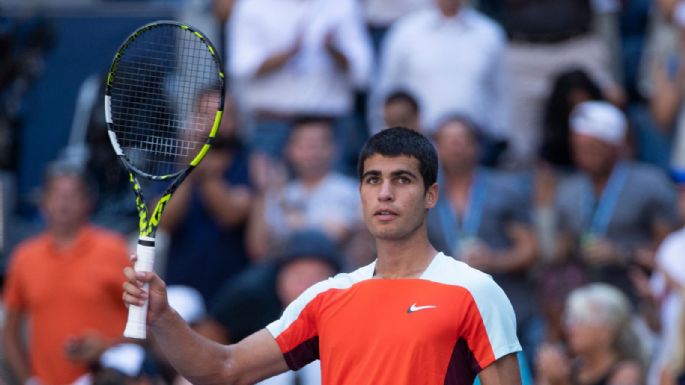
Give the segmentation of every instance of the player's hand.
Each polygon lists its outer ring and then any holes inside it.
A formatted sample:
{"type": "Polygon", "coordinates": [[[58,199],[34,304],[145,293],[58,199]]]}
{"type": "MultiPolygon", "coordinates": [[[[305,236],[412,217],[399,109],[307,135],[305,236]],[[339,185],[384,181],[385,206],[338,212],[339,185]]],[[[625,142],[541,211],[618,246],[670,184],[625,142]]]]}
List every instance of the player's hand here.
{"type": "MultiPolygon", "coordinates": [[[[143,306],[145,300],[149,300],[147,321],[148,325],[152,325],[163,315],[171,310],[167,297],[166,285],[162,279],[154,272],[137,272],[131,267],[124,268],[124,274],[127,280],[123,284],[124,293],[123,294],[123,300],[127,307],[131,305],[143,306]],[[143,288],[145,283],[150,285],[147,293],[143,288]]],[[[131,259],[135,263],[135,256],[131,259]]]]}

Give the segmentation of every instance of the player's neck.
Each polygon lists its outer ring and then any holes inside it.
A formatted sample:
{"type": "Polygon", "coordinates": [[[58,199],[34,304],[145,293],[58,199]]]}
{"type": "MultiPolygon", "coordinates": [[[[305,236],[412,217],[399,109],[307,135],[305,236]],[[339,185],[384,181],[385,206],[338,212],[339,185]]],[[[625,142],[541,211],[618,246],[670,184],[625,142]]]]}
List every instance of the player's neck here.
{"type": "Polygon", "coordinates": [[[395,240],[376,240],[377,255],[376,270],[375,275],[379,278],[395,279],[400,278],[418,278],[430,264],[437,251],[429,242],[426,235],[421,238],[413,237],[409,239],[399,241],[395,240]]]}

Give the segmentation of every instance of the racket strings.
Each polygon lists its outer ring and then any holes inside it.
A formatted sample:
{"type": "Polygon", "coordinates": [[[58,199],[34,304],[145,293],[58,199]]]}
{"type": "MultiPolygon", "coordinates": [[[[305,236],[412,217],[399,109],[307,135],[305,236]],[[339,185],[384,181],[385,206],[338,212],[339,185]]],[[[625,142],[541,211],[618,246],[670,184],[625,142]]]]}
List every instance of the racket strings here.
{"type": "Polygon", "coordinates": [[[174,26],[164,25],[145,31],[132,40],[120,58],[111,89],[112,126],[118,143],[131,164],[143,172],[155,176],[166,176],[182,171],[198,153],[206,142],[213,126],[216,113],[220,105],[221,80],[219,76],[220,69],[205,43],[191,31],[174,26]]]}

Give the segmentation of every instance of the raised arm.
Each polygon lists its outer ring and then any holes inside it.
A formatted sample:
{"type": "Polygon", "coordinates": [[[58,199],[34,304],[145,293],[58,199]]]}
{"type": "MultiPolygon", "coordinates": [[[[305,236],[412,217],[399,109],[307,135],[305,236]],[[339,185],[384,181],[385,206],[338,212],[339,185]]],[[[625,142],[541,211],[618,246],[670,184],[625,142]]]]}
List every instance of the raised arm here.
{"type": "Polygon", "coordinates": [[[127,280],[124,284],[124,302],[128,305],[141,305],[145,299],[149,299],[148,324],[156,341],[164,352],[169,361],[180,374],[196,385],[235,385],[252,384],[260,380],[287,370],[287,365],[275,340],[268,331],[264,329],[233,345],[222,345],[205,338],[193,331],[169,305],[166,294],[166,284],[154,273],[137,273],[128,266],[124,271],[127,280]],[[150,284],[148,294],[141,288],[145,282],[150,284]]]}

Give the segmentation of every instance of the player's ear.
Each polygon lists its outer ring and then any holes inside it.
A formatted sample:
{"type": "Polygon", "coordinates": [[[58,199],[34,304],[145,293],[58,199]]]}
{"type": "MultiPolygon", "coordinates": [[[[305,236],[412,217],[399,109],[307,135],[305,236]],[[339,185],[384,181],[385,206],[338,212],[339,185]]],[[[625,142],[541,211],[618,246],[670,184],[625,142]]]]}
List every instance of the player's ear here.
{"type": "Polygon", "coordinates": [[[435,207],[437,203],[439,196],[439,187],[437,183],[433,183],[432,185],[427,188],[425,195],[425,208],[428,209],[435,207]]]}

